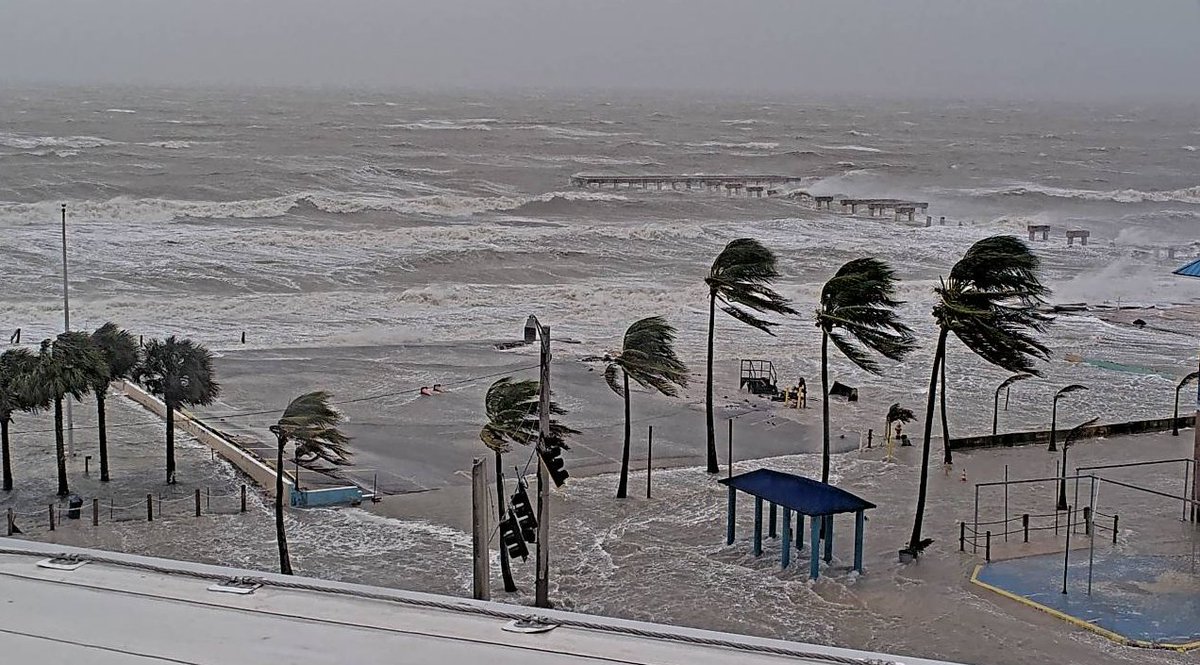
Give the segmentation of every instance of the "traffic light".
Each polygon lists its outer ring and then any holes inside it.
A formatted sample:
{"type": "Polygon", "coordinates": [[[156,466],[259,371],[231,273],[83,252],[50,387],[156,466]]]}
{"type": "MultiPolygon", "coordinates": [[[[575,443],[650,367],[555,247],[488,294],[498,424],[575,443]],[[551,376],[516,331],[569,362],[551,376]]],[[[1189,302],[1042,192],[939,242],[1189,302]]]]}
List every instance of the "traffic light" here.
{"type": "Polygon", "coordinates": [[[527,492],[527,487],[524,480],[519,480],[517,491],[511,496],[511,508],[519,523],[524,540],[529,543],[535,543],[538,523],[527,492]]]}
{"type": "Polygon", "coordinates": [[[500,524],[500,533],[502,544],[506,549],[510,558],[520,558],[523,562],[528,558],[529,551],[523,538],[519,521],[510,507],[508,515],[500,524]]]}
{"type": "Polygon", "coordinates": [[[564,461],[561,456],[562,446],[544,442],[539,448],[540,456],[548,471],[551,478],[557,487],[562,486],[570,475],[565,469],[564,461]]]}

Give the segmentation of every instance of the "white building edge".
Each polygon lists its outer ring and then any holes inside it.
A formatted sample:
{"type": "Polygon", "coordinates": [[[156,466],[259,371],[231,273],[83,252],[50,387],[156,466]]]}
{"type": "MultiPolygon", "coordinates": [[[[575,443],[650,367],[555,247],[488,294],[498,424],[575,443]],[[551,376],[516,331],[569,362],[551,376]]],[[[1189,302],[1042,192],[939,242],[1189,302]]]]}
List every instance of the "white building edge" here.
{"type": "Polygon", "coordinates": [[[534,608],[328,581],[0,538],[0,662],[18,664],[154,665],[163,664],[230,665],[372,663],[436,665],[488,664],[636,663],[642,665],[774,664],[855,665],[948,665],[936,661],[534,608]],[[559,626],[542,634],[522,634],[502,629],[513,620],[535,614],[559,626]],[[234,577],[253,577],[263,585],[247,596],[210,591],[211,586],[234,577]],[[44,567],[47,560],[63,555],[88,562],[72,570],[44,567]]]}

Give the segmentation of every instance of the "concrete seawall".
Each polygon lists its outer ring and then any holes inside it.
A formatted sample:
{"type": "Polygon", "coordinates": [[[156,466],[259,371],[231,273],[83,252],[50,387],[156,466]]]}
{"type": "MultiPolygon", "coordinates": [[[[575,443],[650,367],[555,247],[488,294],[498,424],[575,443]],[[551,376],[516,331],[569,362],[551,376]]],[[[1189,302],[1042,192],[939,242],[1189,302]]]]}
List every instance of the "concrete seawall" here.
{"type": "MultiPolygon", "coordinates": [[[[1000,434],[958,438],[950,438],[950,449],[955,450],[1038,444],[1050,444],[1050,430],[1037,431],[1011,432],[1000,434]]],[[[1170,431],[1176,419],[1170,418],[1155,419],[1095,425],[1081,429],[1080,438],[1091,438],[1170,431]]],[[[1178,425],[1179,429],[1192,428],[1195,424],[1195,415],[1178,417],[1178,425]]],[[[1065,438],[1067,430],[1059,429],[1057,436],[1059,443],[1065,438]]]]}

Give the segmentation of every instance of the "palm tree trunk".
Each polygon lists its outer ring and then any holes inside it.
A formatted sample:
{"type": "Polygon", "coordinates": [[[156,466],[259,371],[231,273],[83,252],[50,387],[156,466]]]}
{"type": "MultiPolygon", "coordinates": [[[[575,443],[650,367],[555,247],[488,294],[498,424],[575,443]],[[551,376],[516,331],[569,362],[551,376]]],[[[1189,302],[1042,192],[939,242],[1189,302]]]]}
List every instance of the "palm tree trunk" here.
{"type": "Polygon", "coordinates": [[[945,361],[943,357],[940,369],[940,410],[942,431],[944,450],[944,456],[943,463],[949,465],[953,463],[948,430],[946,403],[946,394],[945,361]]]}
{"type": "Polygon", "coordinates": [[[628,374],[622,369],[624,384],[624,443],[623,447],[621,468],[619,482],[616,496],[619,498],[627,498],[627,493],[628,475],[631,441],[630,426],[631,428],[630,409],[629,380],[628,374]]]}
{"type": "Polygon", "coordinates": [[[276,483],[275,500],[275,518],[281,574],[293,575],[286,537],[284,522],[284,484],[283,480],[284,470],[284,455],[285,439],[283,435],[277,435],[276,483]]]}
{"type": "Polygon", "coordinates": [[[822,329],[821,361],[822,405],[823,412],[822,417],[823,436],[822,459],[822,472],[821,479],[823,483],[828,483],[830,468],[830,425],[829,402],[828,367],[827,349],[828,345],[828,333],[822,329]]]}
{"type": "Polygon", "coordinates": [[[100,479],[103,483],[109,481],[108,451],[107,446],[106,427],[105,390],[96,390],[99,450],[100,464],[100,479]]]}
{"type": "Polygon", "coordinates": [[[715,439],[713,393],[714,332],[715,326],[715,305],[716,293],[710,293],[710,305],[707,348],[706,412],[707,420],[707,473],[719,473],[715,439]]]}
{"type": "Polygon", "coordinates": [[[11,491],[13,487],[13,483],[10,452],[9,429],[10,418],[5,417],[0,420],[0,456],[2,460],[3,491],[11,491]]]}
{"type": "Polygon", "coordinates": [[[919,552],[922,526],[927,494],[929,453],[930,453],[934,408],[937,393],[939,372],[943,358],[948,330],[944,328],[940,331],[936,349],[929,387],[926,416],[924,424],[924,432],[919,487],[914,525],[908,549],[915,557],[919,552]]]}
{"type": "Polygon", "coordinates": [[[56,454],[58,481],[58,496],[63,497],[70,495],[66,467],[66,454],[64,441],[63,418],[63,401],[60,397],[55,399],[54,404],[56,454]]]}
{"type": "Polygon", "coordinates": [[[174,405],[170,402],[165,402],[166,406],[166,470],[167,484],[173,484],[175,475],[175,464],[174,435],[175,431],[174,424],[174,416],[175,410],[174,405]]]}
{"type": "MultiPolygon", "coordinates": [[[[506,517],[506,505],[504,489],[503,460],[500,451],[494,451],[495,458],[498,516],[501,521],[506,517]]],[[[511,593],[518,590],[512,576],[511,566],[506,546],[502,542],[499,547],[501,570],[505,591],[511,593]]]]}

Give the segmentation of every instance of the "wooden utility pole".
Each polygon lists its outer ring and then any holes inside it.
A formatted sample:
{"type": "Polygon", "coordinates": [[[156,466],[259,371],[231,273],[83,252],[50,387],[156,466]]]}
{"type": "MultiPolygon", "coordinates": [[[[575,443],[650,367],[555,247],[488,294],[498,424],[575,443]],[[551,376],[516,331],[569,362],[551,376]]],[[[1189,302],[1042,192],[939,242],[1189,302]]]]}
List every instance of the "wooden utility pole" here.
{"type": "MultiPolygon", "coordinates": [[[[538,454],[538,527],[536,561],[535,606],[545,608],[550,607],[548,596],[549,582],[549,543],[550,499],[549,488],[550,482],[544,460],[538,454]]],[[[550,438],[550,366],[551,358],[549,326],[542,326],[539,321],[537,325],[541,343],[540,352],[539,402],[539,450],[545,450],[546,443],[550,438]]]]}
{"type": "Polygon", "coordinates": [[[473,598],[480,600],[490,600],[490,555],[488,541],[489,529],[487,503],[487,489],[486,468],[484,460],[480,458],[474,458],[472,464],[472,496],[473,572],[473,598]]]}

